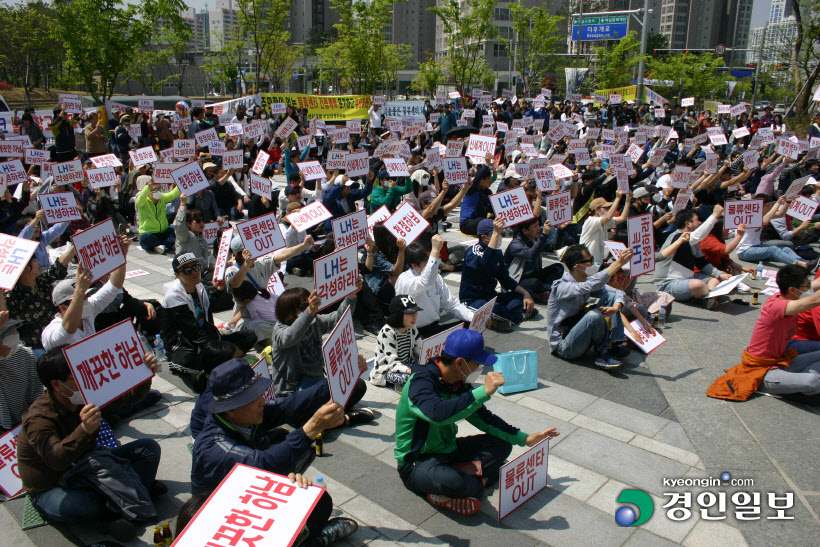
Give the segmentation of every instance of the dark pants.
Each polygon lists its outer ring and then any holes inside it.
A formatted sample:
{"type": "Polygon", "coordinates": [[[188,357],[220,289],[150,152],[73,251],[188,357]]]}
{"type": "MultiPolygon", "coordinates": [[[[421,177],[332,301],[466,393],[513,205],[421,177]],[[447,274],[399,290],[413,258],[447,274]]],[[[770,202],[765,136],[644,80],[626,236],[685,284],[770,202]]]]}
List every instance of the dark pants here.
{"type": "Polygon", "coordinates": [[[399,468],[400,477],[408,489],[420,494],[442,495],[451,498],[480,498],[484,489],[481,478],[466,474],[451,467],[454,463],[482,461],[482,475],[490,484],[497,480],[500,468],[511,452],[513,445],[490,435],[485,434],[458,438],[456,439],[457,447],[453,453],[426,455],[412,463],[399,468]]]}
{"type": "Polygon", "coordinates": [[[460,222],[459,227],[460,231],[464,234],[473,236],[477,236],[477,227],[479,222],[484,219],[478,218],[465,220],[460,222]]]}
{"type": "Polygon", "coordinates": [[[319,539],[323,529],[330,518],[333,508],[333,504],[331,496],[325,491],[319,499],[307,519],[305,525],[308,531],[307,539],[302,544],[303,547],[324,547],[325,543],[319,539]]]}
{"type": "MultiPolygon", "coordinates": [[[[322,385],[326,391],[326,395],[321,398],[321,404],[312,410],[308,418],[321,406],[330,400],[330,394],[327,379],[318,379],[310,377],[304,377],[301,384],[298,392],[287,399],[293,399],[295,395],[301,394],[309,390],[313,393],[316,385],[322,385]]],[[[350,397],[344,409],[349,410],[362,399],[367,390],[367,384],[363,379],[358,378],[354,386],[350,397]]],[[[295,425],[287,422],[295,427],[300,427],[304,424],[295,425]]],[[[319,391],[314,393],[324,394],[324,391],[319,391]]],[[[304,405],[304,402],[298,404],[304,405]]]]}
{"type": "Polygon", "coordinates": [[[154,248],[160,245],[165,246],[167,250],[173,251],[175,246],[175,232],[170,226],[165,232],[156,234],[147,232],[140,234],[140,245],[144,251],[152,252],[154,248]]]}
{"type": "MultiPolygon", "coordinates": [[[[167,356],[169,361],[187,368],[200,370],[198,359],[199,348],[192,348],[185,344],[181,344],[177,350],[169,352],[167,356]]],[[[220,338],[223,341],[231,342],[241,350],[244,354],[251,350],[256,343],[257,339],[256,335],[250,331],[239,331],[228,334],[222,334],[220,338]]],[[[166,347],[169,347],[166,342],[166,347]]]]}
{"type": "Polygon", "coordinates": [[[117,312],[101,313],[95,317],[95,330],[99,332],[126,319],[130,319],[136,322],[139,330],[154,336],[161,333],[161,325],[158,319],[162,311],[160,303],[155,300],[148,300],[144,301],[134,298],[123,304],[117,312]],[[147,317],[147,310],[145,306],[145,301],[153,305],[157,313],[157,318],[150,320],[147,317]]]}
{"type": "MultiPolygon", "coordinates": [[[[523,315],[524,311],[523,304],[523,296],[516,292],[511,291],[503,293],[497,295],[495,304],[492,313],[497,316],[501,317],[508,320],[517,325],[523,320],[523,315]]],[[[491,299],[482,299],[480,300],[462,301],[467,305],[474,309],[478,310],[487,303],[491,299]]]]}
{"type": "Polygon", "coordinates": [[[444,324],[440,324],[439,320],[427,325],[421,327],[417,327],[417,329],[421,338],[424,339],[428,338],[439,333],[447,330],[462,322],[460,321],[456,321],[444,324]]]}
{"type": "Polygon", "coordinates": [[[564,268],[562,264],[556,263],[532,272],[526,273],[522,276],[519,284],[533,294],[542,294],[550,292],[551,287],[553,282],[561,278],[564,272],[564,268]]]}
{"type": "MultiPolygon", "coordinates": [[[[38,494],[32,495],[32,500],[35,506],[50,522],[82,522],[97,521],[119,515],[112,515],[106,508],[106,499],[91,489],[66,489],[58,487],[38,494]]],[[[157,442],[151,439],[140,439],[112,450],[112,454],[130,461],[132,467],[139,477],[144,486],[149,490],[155,479],[160,459],[161,449],[157,442]]]]}

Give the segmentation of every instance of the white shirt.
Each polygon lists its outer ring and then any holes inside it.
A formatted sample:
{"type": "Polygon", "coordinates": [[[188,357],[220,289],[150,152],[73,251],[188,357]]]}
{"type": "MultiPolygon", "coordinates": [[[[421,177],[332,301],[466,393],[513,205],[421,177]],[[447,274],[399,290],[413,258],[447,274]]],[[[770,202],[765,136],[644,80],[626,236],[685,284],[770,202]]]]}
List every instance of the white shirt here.
{"type": "Polygon", "coordinates": [[[672,178],[670,174],[665,174],[659,177],[655,185],[658,189],[663,189],[669,186],[671,183],[672,178]]]}
{"type": "Polygon", "coordinates": [[[395,286],[396,295],[405,294],[413,297],[421,311],[419,311],[416,326],[423,327],[440,320],[440,309],[444,310],[455,315],[460,319],[468,322],[472,321],[473,311],[454,297],[437,271],[441,259],[430,257],[427,264],[420,275],[412,268],[403,272],[397,279],[395,286]]]}
{"type": "Polygon", "coordinates": [[[89,318],[83,319],[82,324],[73,334],[69,334],[63,327],[63,318],[58,315],[44,328],[41,337],[43,348],[47,351],[59,346],[76,343],[96,333],[94,322],[96,316],[112,303],[122,290],[113,286],[109,281],[97,292],[87,299],[92,309],[92,313],[89,318]]]}
{"type": "Polygon", "coordinates": [[[607,253],[607,249],[604,244],[607,234],[607,230],[614,229],[616,224],[614,218],[604,225],[602,222],[602,217],[590,217],[584,223],[579,242],[587,247],[590,254],[596,263],[601,264],[607,253]]]}

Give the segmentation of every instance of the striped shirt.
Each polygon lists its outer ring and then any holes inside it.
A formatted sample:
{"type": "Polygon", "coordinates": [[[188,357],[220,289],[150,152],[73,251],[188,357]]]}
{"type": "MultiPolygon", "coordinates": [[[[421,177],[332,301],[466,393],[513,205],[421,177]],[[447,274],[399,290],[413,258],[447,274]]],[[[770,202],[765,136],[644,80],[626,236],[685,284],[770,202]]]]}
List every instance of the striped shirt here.
{"type": "Polygon", "coordinates": [[[23,415],[34,401],[43,394],[43,388],[36,371],[36,362],[32,350],[21,345],[12,356],[4,359],[0,358],[0,400],[0,428],[8,430],[20,423],[23,415]]]}

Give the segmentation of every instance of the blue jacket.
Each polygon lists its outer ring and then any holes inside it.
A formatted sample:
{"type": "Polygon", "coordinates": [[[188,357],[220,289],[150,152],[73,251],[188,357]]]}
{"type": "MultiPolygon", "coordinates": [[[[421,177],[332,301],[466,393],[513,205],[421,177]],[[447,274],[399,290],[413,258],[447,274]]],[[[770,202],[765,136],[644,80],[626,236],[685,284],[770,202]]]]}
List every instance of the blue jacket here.
{"type": "MultiPolygon", "coordinates": [[[[290,160],[290,150],[284,150],[281,157],[283,164],[285,170],[286,178],[289,184],[291,174],[299,172],[298,166],[293,164],[290,160]]],[[[300,162],[304,161],[311,147],[307,145],[300,155],[300,162]]]]}
{"type": "MultiPolygon", "coordinates": [[[[355,201],[365,199],[370,195],[373,187],[373,180],[367,180],[363,188],[350,191],[347,196],[342,196],[343,185],[339,184],[334,184],[330,190],[323,198],[323,205],[330,211],[334,219],[356,211],[355,201]],[[345,212],[342,203],[344,199],[348,202],[349,211],[345,212]]],[[[331,229],[331,219],[326,222],[326,229],[331,229]]]]}
{"type": "Polygon", "coordinates": [[[519,285],[510,275],[501,250],[489,248],[486,244],[479,242],[468,249],[464,258],[459,297],[462,302],[468,303],[477,300],[489,300],[496,296],[496,285],[500,282],[503,288],[510,291],[514,290],[519,285]]]}
{"type": "Polygon", "coordinates": [[[330,397],[327,381],[317,383],[288,397],[280,398],[266,404],[262,424],[250,428],[250,436],[247,440],[240,431],[217,415],[208,413],[198,434],[194,433],[195,422],[201,420],[212,397],[209,387],[199,398],[192,415],[191,427],[195,437],[191,475],[192,493],[212,490],[224,479],[237,462],[261,469],[284,475],[295,472],[297,463],[312,449],[312,440],[305,435],[302,426],[330,397]],[[272,445],[265,434],[269,430],[286,423],[295,428],[282,442],[272,445]]]}
{"type": "Polygon", "coordinates": [[[449,109],[446,113],[442,113],[440,117],[439,123],[442,135],[445,135],[452,129],[457,125],[455,113],[449,109]]]}
{"type": "Polygon", "coordinates": [[[475,183],[474,191],[469,191],[462,200],[460,211],[460,223],[466,220],[475,219],[494,218],[495,216],[489,197],[492,193],[489,189],[483,190],[478,187],[478,183],[475,183]]]}

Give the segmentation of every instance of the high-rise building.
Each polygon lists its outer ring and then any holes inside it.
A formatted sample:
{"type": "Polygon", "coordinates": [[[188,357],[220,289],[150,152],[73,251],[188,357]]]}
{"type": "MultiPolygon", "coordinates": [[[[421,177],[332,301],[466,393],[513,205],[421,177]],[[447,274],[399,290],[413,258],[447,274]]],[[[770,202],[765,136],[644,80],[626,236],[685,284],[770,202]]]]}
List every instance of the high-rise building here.
{"type": "Polygon", "coordinates": [[[394,3],[392,7],[392,15],[390,28],[388,40],[394,44],[406,44],[410,46],[411,54],[411,68],[417,68],[418,64],[425,61],[429,57],[435,54],[436,44],[436,22],[437,16],[427,9],[436,5],[436,0],[406,0],[394,3]]]}
{"type": "Polygon", "coordinates": [[[329,0],[294,0],[290,9],[290,16],[284,27],[291,33],[291,43],[307,43],[312,37],[315,41],[316,36],[329,35],[333,29],[333,25],[339,22],[340,18],[333,8],[329,0]]]}
{"type": "Polygon", "coordinates": [[[238,22],[237,12],[234,8],[232,0],[216,0],[215,7],[208,12],[210,43],[211,49],[218,49],[222,47],[232,39],[238,22]]]}
{"type": "Polygon", "coordinates": [[[797,23],[790,0],[773,0],[766,26],[752,28],[746,60],[750,63],[760,63],[763,68],[781,63],[789,62],[791,49],[797,37],[797,23]]]}
{"type": "Polygon", "coordinates": [[[744,48],[747,42],[753,4],[753,0],[661,0],[659,33],[667,37],[669,49],[711,49],[720,44],[730,47],[744,48]]]}

